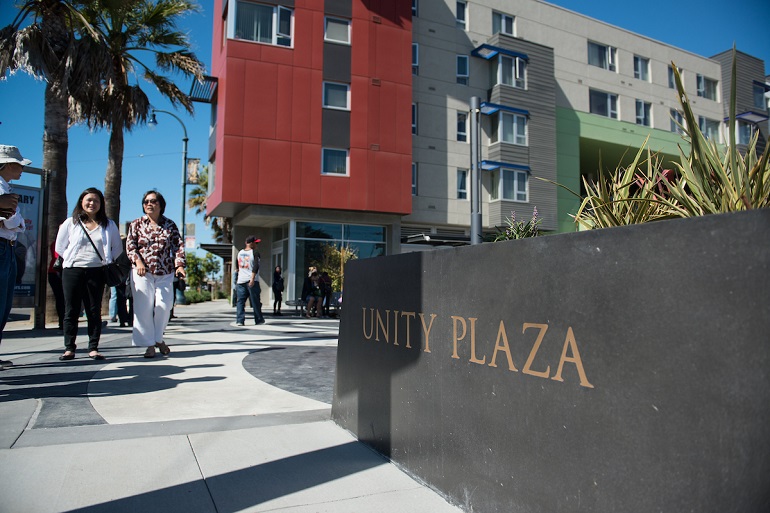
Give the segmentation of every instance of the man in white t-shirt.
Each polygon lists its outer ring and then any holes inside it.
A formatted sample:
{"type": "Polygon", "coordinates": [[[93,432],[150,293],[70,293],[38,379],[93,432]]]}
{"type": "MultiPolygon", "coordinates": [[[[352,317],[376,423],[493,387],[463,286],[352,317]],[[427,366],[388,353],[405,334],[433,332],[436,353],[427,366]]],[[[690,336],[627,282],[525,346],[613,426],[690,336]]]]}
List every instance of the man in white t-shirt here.
{"type": "Polygon", "coordinates": [[[245,305],[247,297],[250,299],[254,314],[255,324],[258,325],[266,323],[261,312],[261,304],[260,299],[261,291],[259,283],[258,276],[260,261],[260,254],[254,251],[257,244],[262,241],[254,236],[248,236],[245,242],[245,249],[238,252],[237,259],[238,268],[236,282],[236,325],[241,326],[245,325],[245,305]]]}

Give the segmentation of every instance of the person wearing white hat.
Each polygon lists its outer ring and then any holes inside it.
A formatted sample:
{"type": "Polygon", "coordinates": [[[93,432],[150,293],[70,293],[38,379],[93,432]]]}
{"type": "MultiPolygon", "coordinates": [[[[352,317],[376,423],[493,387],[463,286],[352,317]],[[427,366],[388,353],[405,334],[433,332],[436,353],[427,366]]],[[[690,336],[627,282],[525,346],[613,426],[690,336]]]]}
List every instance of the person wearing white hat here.
{"type": "MultiPolygon", "coordinates": [[[[18,195],[12,193],[9,181],[20,179],[24,166],[31,164],[30,160],[23,157],[17,147],[8,145],[0,145],[0,343],[2,339],[2,333],[8,320],[12,306],[17,269],[15,251],[16,240],[19,233],[25,231],[25,222],[18,208],[18,195]]],[[[12,365],[12,362],[0,359],[0,371],[12,365]]]]}

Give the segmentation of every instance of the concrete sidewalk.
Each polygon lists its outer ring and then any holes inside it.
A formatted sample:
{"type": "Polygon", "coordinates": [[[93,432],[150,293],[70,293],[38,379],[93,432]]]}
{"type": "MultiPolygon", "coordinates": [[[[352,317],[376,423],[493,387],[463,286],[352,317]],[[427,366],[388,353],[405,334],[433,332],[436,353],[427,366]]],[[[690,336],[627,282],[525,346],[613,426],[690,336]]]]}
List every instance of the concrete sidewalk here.
{"type": "MultiPolygon", "coordinates": [[[[338,320],[267,316],[267,325],[235,327],[234,310],[223,301],[178,307],[165,337],[172,351],[168,357],[142,358],[143,350],[130,346],[130,328],[105,327],[100,348],[107,361],[91,361],[83,349],[72,362],[57,361],[63,349],[62,337],[53,330],[34,331],[12,322],[0,347],[0,357],[13,360],[16,367],[0,372],[0,513],[97,512],[336,512],[456,512],[460,511],[329,420],[338,327],[338,320]]],[[[84,326],[79,335],[80,348],[87,346],[84,326]]]]}

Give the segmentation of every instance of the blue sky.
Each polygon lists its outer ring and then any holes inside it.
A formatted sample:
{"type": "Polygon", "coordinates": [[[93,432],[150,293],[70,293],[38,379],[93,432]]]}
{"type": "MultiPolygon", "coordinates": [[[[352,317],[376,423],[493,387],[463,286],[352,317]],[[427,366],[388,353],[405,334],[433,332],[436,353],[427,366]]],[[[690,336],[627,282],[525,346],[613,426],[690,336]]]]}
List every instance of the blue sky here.
{"type": "MultiPolygon", "coordinates": [[[[767,68],[770,63],[770,38],[766,29],[770,23],[770,0],[735,0],[728,6],[712,7],[701,0],[648,0],[643,3],[612,0],[557,0],[552,3],[626,29],[707,57],[731,48],[734,42],[739,50],[763,59],[767,68]]],[[[129,221],[141,215],[140,198],[147,189],[157,188],[167,199],[167,215],[179,223],[181,215],[182,129],[176,120],[166,114],[158,114],[159,126],[154,130],[139,126],[125,137],[121,221],[129,221]]],[[[43,110],[44,84],[18,72],[0,83],[0,143],[17,145],[34,166],[40,166],[42,160],[43,110]]],[[[68,208],[70,212],[80,192],[87,187],[94,186],[103,189],[107,158],[108,133],[103,131],[90,132],[86,127],[76,126],[69,131],[68,184],[68,208]]],[[[213,0],[203,0],[200,12],[183,19],[180,28],[190,33],[194,52],[210,68],[213,0]]],[[[191,117],[184,112],[177,112],[187,128],[189,140],[189,157],[205,160],[207,155],[209,126],[209,106],[197,103],[195,116],[191,117]]],[[[174,110],[147,82],[142,85],[156,109],[174,110]]],[[[0,27],[9,24],[16,12],[10,0],[1,0],[0,5],[0,27]]],[[[212,242],[210,233],[198,216],[196,231],[198,243],[212,242]]],[[[21,184],[37,185],[36,177],[22,178],[21,184]]],[[[189,90],[189,80],[179,84],[185,91],[189,90]]],[[[188,210],[187,222],[193,222],[195,216],[188,210]]]]}

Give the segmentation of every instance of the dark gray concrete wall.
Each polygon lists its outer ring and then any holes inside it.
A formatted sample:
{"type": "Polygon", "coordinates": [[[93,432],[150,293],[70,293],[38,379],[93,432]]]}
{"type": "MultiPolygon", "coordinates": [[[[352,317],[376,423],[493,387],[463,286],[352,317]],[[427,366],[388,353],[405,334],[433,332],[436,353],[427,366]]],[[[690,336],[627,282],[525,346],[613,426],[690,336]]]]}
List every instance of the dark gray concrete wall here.
{"type": "Polygon", "coordinates": [[[335,421],[471,512],[639,511],[770,512],[770,241],[770,210],[562,235],[350,262],[346,268],[344,309],[341,323],[333,415],[335,421]]]}

